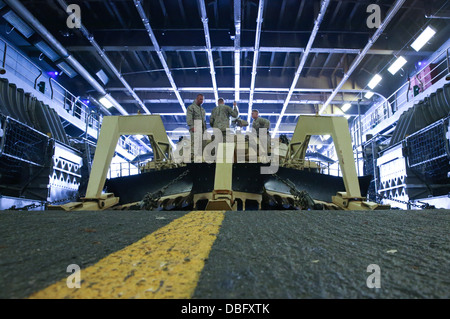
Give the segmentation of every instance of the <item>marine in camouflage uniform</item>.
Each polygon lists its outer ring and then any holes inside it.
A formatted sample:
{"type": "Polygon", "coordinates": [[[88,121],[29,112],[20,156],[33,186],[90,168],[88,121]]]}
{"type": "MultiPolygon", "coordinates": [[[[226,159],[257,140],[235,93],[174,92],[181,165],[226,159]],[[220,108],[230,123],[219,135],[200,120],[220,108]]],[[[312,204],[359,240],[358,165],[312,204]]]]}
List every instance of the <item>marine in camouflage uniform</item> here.
{"type": "Polygon", "coordinates": [[[203,94],[199,94],[194,102],[187,108],[186,115],[187,125],[189,126],[189,130],[191,139],[191,159],[193,159],[194,153],[194,137],[196,136],[201,139],[200,146],[201,144],[201,154],[206,144],[206,140],[203,140],[203,135],[206,130],[206,119],[205,114],[206,116],[205,110],[202,106],[204,98],[203,94]],[[195,121],[201,121],[201,131],[195,134],[196,127],[195,126],[195,121]]]}
{"type": "Polygon", "coordinates": [[[225,142],[226,131],[229,126],[229,121],[230,117],[234,117],[234,118],[238,117],[239,113],[238,111],[236,102],[234,102],[234,107],[232,108],[224,104],[224,100],[219,98],[218,105],[212,111],[210,118],[210,123],[211,127],[216,128],[222,131],[222,134],[225,142]]]}
{"type": "Polygon", "coordinates": [[[253,118],[252,129],[255,133],[256,132],[257,137],[259,138],[260,129],[263,128],[267,129],[267,152],[270,153],[271,139],[269,132],[270,126],[270,121],[266,119],[259,117],[259,111],[257,110],[252,110],[252,120],[253,118]]]}
{"type": "Polygon", "coordinates": [[[259,111],[257,110],[253,110],[252,113],[253,122],[252,125],[252,129],[256,131],[257,136],[259,137],[259,129],[261,128],[265,128],[267,129],[267,133],[269,133],[270,125],[270,121],[266,119],[259,117],[259,111]]]}

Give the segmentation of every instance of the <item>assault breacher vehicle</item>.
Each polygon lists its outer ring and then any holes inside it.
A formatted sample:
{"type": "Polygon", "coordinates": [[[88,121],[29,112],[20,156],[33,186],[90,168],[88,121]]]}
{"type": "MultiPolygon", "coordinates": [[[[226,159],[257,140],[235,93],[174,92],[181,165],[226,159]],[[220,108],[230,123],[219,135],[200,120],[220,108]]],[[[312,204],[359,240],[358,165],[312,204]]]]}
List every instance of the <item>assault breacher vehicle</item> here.
{"type": "Polygon", "coordinates": [[[138,115],[134,116],[112,116],[104,118],[85,196],[80,201],[49,208],[71,210],[136,209],[155,210],[229,210],[233,211],[250,210],[295,210],[368,210],[383,209],[390,208],[366,200],[371,176],[357,177],[352,145],[347,121],[344,117],[326,116],[300,116],[291,140],[284,143],[275,143],[267,154],[257,154],[250,140],[237,135],[231,142],[217,144],[215,162],[207,161],[201,158],[191,163],[181,162],[176,158],[159,115],[138,115]],[[141,168],[141,173],[137,175],[107,179],[107,175],[119,136],[138,134],[148,135],[154,155],[153,160],[141,168]],[[310,138],[314,135],[329,135],[333,138],[342,177],[328,175],[324,165],[305,159],[310,138]]]}

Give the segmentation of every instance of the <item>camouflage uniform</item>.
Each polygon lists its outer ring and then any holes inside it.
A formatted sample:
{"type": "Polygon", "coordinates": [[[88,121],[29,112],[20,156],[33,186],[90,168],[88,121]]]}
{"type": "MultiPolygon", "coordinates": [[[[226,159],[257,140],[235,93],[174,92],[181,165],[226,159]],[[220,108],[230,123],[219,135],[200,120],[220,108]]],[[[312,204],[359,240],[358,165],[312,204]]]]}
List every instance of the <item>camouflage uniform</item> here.
{"type": "Polygon", "coordinates": [[[195,120],[201,120],[202,122],[202,131],[196,133],[201,133],[201,148],[202,148],[201,152],[203,152],[204,147],[206,146],[206,142],[203,138],[203,134],[206,130],[206,123],[205,114],[206,116],[205,110],[203,107],[198,105],[194,102],[187,108],[186,115],[187,124],[189,127],[190,136],[191,140],[191,159],[193,159],[194,155],[194,139],[195,133],[191,130],[194,128],[195,120]]]}
{"type": "Polygon", "coordinates": [[[194,126],[194,120],[202,120],[202,132],[206,131],[206,127],[205,110],[202,106],[198,106],[194,101],[187,109],[186,116],[187,124],[189,127],[191,133],[191,130],[194,126]]]}
{"type": "Polygon", "coordinates": [[[266,119],[259,117],[257,119],[253,120],[252,128],[256,131],[257,136],[259,136],[259,129],[261,128],[265,128],[267,129],[267,133],[269,133],[270,125],[270,121],[266,119]]]}
{"type": "Polygon", "coordinates": [[[229,120],[230,116],[233,117],[237,117],[238,115],[238,110],[235,108],[232,109],[231,107],[223,104],[219,104],[218,106],[213,109],[210,118],[210,123],[211,127],[216,128],[221,130],[224,138],[226,135],[226,129],[229,128],[229,120]]]}
{"type": "Polygon", "coordinates": [[[256,134],[259,138],[259,129],[262,128],[266,128],[267,130],[267,152],[270,153],[271,147],[271,138],[269,133],[270,125],[270,121],[266,119],[259,117],[258,118],[253,120],[252,128],[255,133],[256,131],[256,134]]]}

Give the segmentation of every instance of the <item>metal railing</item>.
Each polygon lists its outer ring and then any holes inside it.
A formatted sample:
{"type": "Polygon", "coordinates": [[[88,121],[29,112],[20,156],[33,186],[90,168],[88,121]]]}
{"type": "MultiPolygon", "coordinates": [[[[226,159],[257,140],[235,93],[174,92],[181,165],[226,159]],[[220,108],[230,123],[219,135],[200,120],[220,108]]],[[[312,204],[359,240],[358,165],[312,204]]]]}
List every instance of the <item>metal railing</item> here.
{"type": "Polygon", "coordinates": [[[383,101],[378,104],[372,111],[360,116],[361,121],[357,116],[353,122],[354,124],[351,129],[351,133],[355,144],[359,146],[360,137],[369,131],[374,128],[379,124],[393,116],[399,110],[403,108],[406,104],[418,102],[424,98],[421,94],[414,94],[413,86],[411,88],[411,82],[416,79],[419,84],[420,93],[426,93],[429,88],[434,84],[446,76],[450,71],[449,53],[450,47],[446,48],[448,49],[443,50],[432,60],[428,63],[409,80],[383,101]]]}
{"type": "Polygon", "coordinates": [[[101,125],[102,117],[100,117],[100,121],[95,118],[89,117],[90,111],[90,107],[80,100],[80,97],[77,97],[52,78],[49,79],[51,91],[51,99],[55,101],[59,102],[68,113],[74,117],[79,119],[90,127],[97,131],[98,131],[101,125]]]}
{"type": "MultiPolygon", "coordinates": [[[[99,132],[103,118],[101,115],[98,119],[89,115],[92,110],[78,97],[77,97],[55,80],[44,73],[41,68],[34,63],[27,57],[7,42],[7,41],[0,37],[0,54],[1,64],[3,68],[14,75],[34,89],[47,97],[66,110],[72,116],[82,121],[84,124],[98,132],[99,132]],[[38,91],[38,81],[47,83],[49,90],[38,91]]],[[[140,151],[139,147],[126,136],[121,136],[119,140],[118,145],[134,156],[139,155],[140,151]]]]}
{"type": "Polygon", "coordinates": [[[112,163],[110,166],[107,176],[109,179],[114,178],[129,176],[133,175],[137,175],[142,173],[142,169],[145,165],[146,162],[140,161],[136,161],[134,162],[128,162],[112,163]]]}

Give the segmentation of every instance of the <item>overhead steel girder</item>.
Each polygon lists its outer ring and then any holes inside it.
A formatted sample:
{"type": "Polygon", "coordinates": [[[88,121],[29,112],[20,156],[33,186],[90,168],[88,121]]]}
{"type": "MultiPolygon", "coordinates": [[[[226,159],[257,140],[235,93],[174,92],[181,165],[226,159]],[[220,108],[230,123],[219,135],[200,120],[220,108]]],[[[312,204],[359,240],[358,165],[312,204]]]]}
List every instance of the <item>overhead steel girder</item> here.
{"type": "MultiPolygon", "coordinates": [[[[353,54],[358,55],[362,49],[343,48],[311,48],[310,53],[353,54]]],[[[160,46],[161,50],[167,52],[175,51],[176,52],[208,52],[207,48],[203,46],[160,46]]],[[[103,50],[107,52],[110,51],[146,51],[144,52],[152,51],[156,51],[154,46],[111,46],[104,46],[103,50]]],[[[259,46],[259,52],[280,53],[301,53],[305,52],[305,48],[293,47],[266,47],[259,46]]],[[[399,51],[397,50],[375,49],[370,49],[367,53],[367,55],[392,55],[399,51]]],[[[408,51],[402,51],[402,54],[406,56],[429,56],[434,52],[428,51],[423,51],[417,52],[413,50],[408,51]]],[[[79,46],[67,46],[67,49],[73,52],[82,51],[96,51],[92,46],[85,46],[81,45],[79,46]]],[[[210,48],[212,52],[232,52],[235,50],[234,46],[219,46],[210,48]]],[[[240,47],[240,52],[255,52],[255,47],[240,47]]]]}
{"type": "MultiPolygon", "coordinates": [[[[122,83],[130,94],[147,114],[151,114],[147,108],[144,103],[137,95],[115,66],[96,41],[94,37],[86,28],[81,22],[80,25],[80,30],[81,32],[91,44],[102,59],[107,65],[110,69],[122,83]]],[[[64,0],[58,0],[58,2],[65,12],[68,6],[64,0]]]]}
{"type": "Polygon", "coordinates": [[[351,65],[341,81],[332,93],[328,99],[323,105],[319,111],[319,114],[323,113],[327,107],[334,98],[339,91],[349,78],[354,71],[364,58],[369,50],[383,32],[389,23],[401,8],[405,1],[406,0],[397,0],[395,4],[388,13],[385,19],[372,37],[368,42],[364,48],[358,55],[351,65]]]}
{"type": "MultiPolygon", "coordinates": [[[[79,73],[99,94],[106,95],[107,93],[101,84],[78,62],[67,50],[27,9],[17,0],[5,0],[6,4],[37,32],[65,61],[73,67],[75,71],[79,73]]],[[[111,101],[116,109],[123,115],[127,115],[128,113],[120,104],[111,97],[111,101]]]]}
{"type": "Polygon", "coordinates": [[[315,39],[320,26],[324,18],[325,14],[331,0],[324,0],[321,4],[321,8],[317,18],[314,24],[314,26],[310,37],[304,53],[303,54],[298,68],[295,74],[294,79],[291,85],[288,95],[284,104],[278,120],[272,134],[272,138],[274,138],[281,123],[284,114],[289,103],[299,78],[307,59],[315,39]]]}
{"type": "MultiPolygon", "coordinates": [[[[154,104],[172,104],[177,103],[177,100],[171,99],[145,99],[144,102],[154,104]]],[[[297,100],[290,103],[291,105],[304,104],[311,104],[309,105],[321,104],[325,101],[321,100],[308,100],[297,100]]],[[[262,99],[260,100],[254,100],[259,104],[283,104],[285,100],[262,99]]],[[[333,101],[333,104],[341,105],[347,103],[354,101],[349,99],[350,100],[341,100],[333,101]]],[[[212,99],[204,99],[204,103],[208,104],[209,103],[215,103],[216,101],[212,99]]],[[[124,100],[118,100],[122,103],[132,103],[133,100],[122,99],[124,100]]],[[[250,103],[250,100],[246,99],[242,99],[240,103],[250,103]]],[[[183,115],[185,113],[178,113],[172,112],[174,113],[166,113],[169,114],[183,115]]],[[[364,104],[359,105],[368,105],[372,103],[367,102],[364,104]]],[[[273,114],[274,116],[278,116],[278,114],[273,114]]],[[[186,100],[187,104],[190,100],[186,100]]],[[[287,115],[285,112],[283,116],[287,115]]],[[[160,114],[159,112],[154,114],[160,114]]]]}
{"type": "Polygon", "coordinates": [[[263,19],[264,0],[260,0],[259,2],[257,19],[256,21],[257,23],[255,40],[254,55],[253,59],[251,83],[250,89],[249,104],[247,117],[247,121],[250,122],[251,112],[253,103],[253,99],[255,90],[255,86],[257,70],[257,65],[259,57],[261,28],[263,19]]]}
{"type": "Polygon", "coordinates": [[[240,54],[241,24],[241,0],[234,0],[234,12],[235,34],[234,44],[235,52],[234,50],[235,74],[234,72],[235,78],[235,101],[239,101],[240,97],[240,93],[239,89],[240,85],[240,58],[241,52],[240,54]]]}
{"type": "MultiPolygon", "coordinates": [[[[167,87],[141,87],[133,89],[136,91],[151,92],[173,92],[173,88],[167,87]]],[[[293,92],[306,92],[331,93],[334,89],[316,88],[295,88],[293,92]]],[[[183,88],[179,88],[179,91],[184,92],[211,92],[214,90],[209,87],[185,87],[183,88]]],[[[289,92],[289,88],[278,88],[268,87],[266,88],[255,88],[255,92],[277,92],[281,93],[285,92],[289,92]]],[[[339,92],[344,93],[353,93],[358,94],[362,92],[370,92],[370,90],[352,89],[344,89],[339,92]]],[[[223,87],[218,90],[225,92],[233,92],[235,88],[227,87],[223,87]]],[[[109,88],[109,91],[114,92],[127,91],[123,88],[109,88]]],[[[250,88],[241,87],[240,90],[242,92],[249,92],[250,88]]]]}
{"type": "Polygon", "coordinates": [[[155,36],[151,27],[148,19],[142,6],[142,1],[138,0],[134,0],[135,5],[144,25],[152,43],[156,51],[158,56],[167,76],[170,83],[179,102],[184,113],[186,113],[186,108],[178,90],[164,56],[155,36]]]}
{"type": "Polygon", "coordinates": [[[201,13],[201,20],[203,24],[206,44],[206,50],[207,52],[209,65],[213,88],[215,99],[217,101],[219,97],[218,95],[217,84],[215,74],[214,62],[213,59],[211,43],[208,24],[208,20],[207,16],[205,3],[204,0],[198,0],[198,3],[200,7],[201,13]]]}

